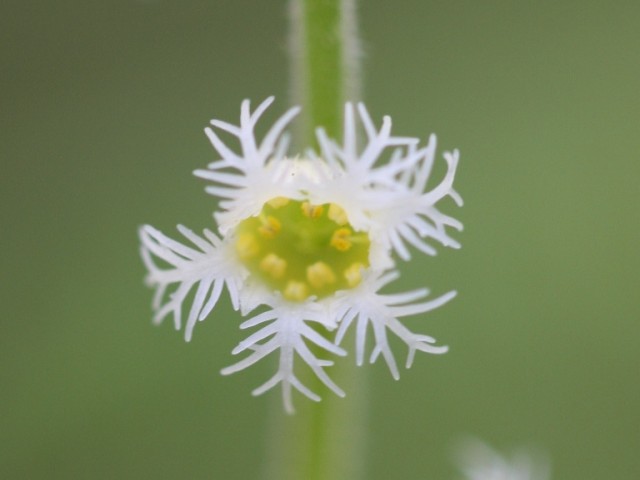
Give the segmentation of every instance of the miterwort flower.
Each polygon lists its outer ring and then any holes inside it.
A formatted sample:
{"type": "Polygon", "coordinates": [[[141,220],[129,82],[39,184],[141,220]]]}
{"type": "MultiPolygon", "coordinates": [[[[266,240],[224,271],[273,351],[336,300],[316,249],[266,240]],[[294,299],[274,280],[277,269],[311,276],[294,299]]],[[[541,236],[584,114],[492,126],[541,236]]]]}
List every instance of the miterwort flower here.
{"type": "Polygon", "coordinates": [[[362,104],[345,106],[343,143],[330,139],[322,128],[317,130],[318,152],[310,149],[299,155],[287,156],[289,135],[284,130],[300,110],[295,106],[278,119],[260,141],[256,137],[256,124],[274,99],[270,97],[251,112],[249,100],[242,103],[239,126],[213,119],[205,131],[220,158],[194,174],[212,183],[205,190],[220,199],[218,211],[214,213],[218,233],[206,228],[200,236],[180,224],[177,229],[190,244],[182,244],[148,225],[140,228],[142,258],[148,270],[147,283],[156,290],[153,301],[154,323],[171,316],[177,329],[181,329],[183,304],[191,291],[184,333],[189,342],[196,323],[208,317],[225,290],[235,310],[250,318],[240,325],[240,329],[256,329],[231,352],[247,356],[221,371],[224,375],[243,370],[273,353],[279,358],[276,373],[253,392],[256,396],[280,384],[286,411],[292,411],[292,387],[314,401],[321,398],[300,381],[293,360],[302,361],[324,384],[339,396],[345,395],[324,370],[333,364],[325,355],[345,356],[347,351],[340,345],[348,328],[355,328],[355,359],[360,366],[368,353],[371,362],[382,356],[395,379],[400,376],[389,342],[389,333],[399,338],[408,347],[407,367],[411,366],[416,350],[440,355],[448,350],[429,336],[412,332],[400,321],[403,317],[425,313],[444,304],[457,294],[453,291],[426,301],[429,291],[424,288],[401,293],[380,293],[384,287],[399,277],[396,261],[408,261],[413,249],[429,255],[436,254],[434,243],[459,249],[459,243],[449,235],[448,228],[462,230],[461,222],[441,212],[435,204],[447,196],[460,206],[463,201],[452,185],[459,157],[458,150],[443,153],[448,169],[435,186],[428,186],[435,158],[436,137],[431,135],[425,147],[415,138],[391,136],[391,119],[386,116],[378,129],[362,104]],[[373,347],[367,352],[367,330],[373,331],[373,347]],[[221,138],[222,133],[237,140],[235,148],[221,138]]]}
{"type": "Polygon", "coordinates": [[[511,456],[502,455],[482,441],[474,438],[467,438],[458,445],[456,454],[459,470],[464,476],[465,480],[550,480],[550,465],[546,456],[541,453],[521,448],[513,452],[511,456]]]}

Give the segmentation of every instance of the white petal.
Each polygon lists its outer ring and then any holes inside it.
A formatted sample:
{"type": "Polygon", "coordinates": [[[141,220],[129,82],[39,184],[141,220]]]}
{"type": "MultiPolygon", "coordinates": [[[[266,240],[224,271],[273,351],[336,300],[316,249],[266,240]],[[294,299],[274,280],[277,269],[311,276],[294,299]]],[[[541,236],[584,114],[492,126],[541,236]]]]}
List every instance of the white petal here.
{"type": "Polygon", "coordinates": [[[397,319],[404,316],[420,314],[432,310],[445,303],[455,296],[455,292],[450,292],[428,302],[410,303],[425,297],[429,290],[422,289],[396,294],[380,294],[379,290],[397,277],[397,271],[383,274],[370,272],[359,286],[352,290],[343,291],[338,294],[336,311],[344,312],[337,339],[341,340],[348,328],[352,325],[354,316],[357,316],[356,326],[356,364],[361,365],[364,359],[367,327],[370,324],[373,330],[375,344],[369,359],[372,363],[382,354],[394,378],[400,378],[397,366],[387,338],[387,332],[391,332],[406,344],[408,349],[407,365],[411,364],[416,349],[433,355],[447,352],[447,347],[432,345],[436,341],[431,337],[411,332],[397,319]]]}
{"type": "Polygon", "coordinates": [[[274,296],[272,309],[262,313],[243,324],[244,328],[262,325],[261,328],[241,342],[232,352],[236,354],[246,350],[253,350],[246,358],[222,371],[225,375],[239,371],[252,365],[273,352],[279,352],[279,368],[275,375],[266,383],[254,390],[254,394],[260,394],[280,383],[282,388],[283,400],[286,411],[292,411],[291,386],[312,399],[320,399],[299,381],[294,372],[294,356],[297,354],[323,383],[338,395],[343,397],[344,393],[329,377],[323,369],[332,364],[332,362],[317,358],[305,343],[310,342],[330,353],[338,355],[346,355],[345,351],[308,326],[307,321],[330,325],[336,323],[335,319],[327,320],[322,318],[323,309],[316,303],[310,301],[300,304],[279,300],[274,296]]]}
{"type": "Polygon", "coordinates": [[[149,272],[147,282],[156,289],[153,302],[154,316],[154,323],[159,323],[167,316],[173,313],[175,329],[181,329],[182,305],[193,286],[197,285],[196,293],[192,302],[185,332],[185,340],[190,341],[195,324],[212,310],[220,296],[224,284],[232,297],[238,297],[237,286],[241,284],[245,274],[243,267],[235,262],[235,255],[229,255],[229,245],[222,243],[211,231],[205,231],[205,239],[199,236],[180,224],[177,229],[201,251],[186,246],[168,237],[152,227],[148,226],[141,228],[140,233],[142,257],[149,272]],[[155,263],[154,256],[165,262],[162,267],[155,263]],[[170,286],[175,287],[172,293],[165,295],[170,286]]]}

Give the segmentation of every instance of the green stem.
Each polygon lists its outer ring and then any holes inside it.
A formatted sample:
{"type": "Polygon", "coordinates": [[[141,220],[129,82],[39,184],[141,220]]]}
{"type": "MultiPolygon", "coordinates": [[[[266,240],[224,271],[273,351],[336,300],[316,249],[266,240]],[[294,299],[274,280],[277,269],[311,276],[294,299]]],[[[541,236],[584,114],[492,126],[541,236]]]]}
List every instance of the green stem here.
{"type": "MultiPolygon", "coordinates": [[[[280,397],[275,398],[270,420],[267,457],[267,478],[274,480],[355,480],[364,478],[364,454],[366,439],[367,400],[365,371],[356,367],[354,357],[348,356],[337,361],[328,371],[331,377],[347,391],[347,398],[339,398],[331,392],[311,373],[299,372],[302,382],[323,397],[321,402],[315,403],[299,395],[294,400],[297,411],[293,416],[284,413],[280,397]]],[[[358,76],[357,39],[354,0],[291,0],[291,30],[290,47],[292,55],[292,89],[294,103],[303,106],[303,113],[295,141],[298,147],[316,146],[315,127],[324,127],[330,137],[342,139],[344,101],[358,100],[359,92],[358,76]]],[[[343,343],[351,346],[354,340],[348,334],[343,343]]]]}
{"type": "MultiPolygon", "coordinates": [[[[275,396],[271,408],[267,454],[267,478],[271,480],[357,480],[365,478],[365,465],[367,406],[367,371],[356,366],[352,357],[346,357],[329,370],[334,381],[345,388],[348,397],[339,398],[309,376],[301,376],[301,380],[313,390],[322,394],[322,402],[314,403],[299,394],[296,399],[296,414],[290,415],[284,413],[280,396],[275,396]]],[[[345,341],[353,343],[353,338],[348,335],[345,341]]]]}
{"type": "Polygon", "coordinates": [[[357,27],[355,11],[355,0],[290,0],[291,29],[290,44],[291,58],[291,84],[294,103],[304,106],[302,118],[298,122],[301,126],[296,139],[305,146],[315,145],[315,128],[324,127],[330,137],[341,138],[344,101],[358,101],[360,87],[357,27]]]}

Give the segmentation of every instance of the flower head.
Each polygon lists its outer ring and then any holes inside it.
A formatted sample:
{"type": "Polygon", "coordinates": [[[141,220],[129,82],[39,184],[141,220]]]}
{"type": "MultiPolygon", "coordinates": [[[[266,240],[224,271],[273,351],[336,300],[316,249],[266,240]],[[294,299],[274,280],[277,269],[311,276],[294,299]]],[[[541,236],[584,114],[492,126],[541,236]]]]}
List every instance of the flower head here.
{"type": "Polygon", "coordinates": [[[550,468],[547,459],[540,454],[536,455],[523,449],[515,451],[511,457],[503,456],[481,441],[473,438],[469,438],[460,443],[457,450],[457,462],[460,470],[466,480],[550,480],[550,468]]]}
{"type": "Polygon", "coordinates": [[[188,294],[196,289],[186,317],[185,338],[190,341],[196,323],[209,316],[224,290],[229,294],[233,308],[249,318],[239,328],[255,330],[231,352],[246,355],[239,362],[222,370],[223,375],[240,371],[273,353],[280,359],[274,376],[253,392],[256,396],[280,384],[286,410],[292,411],[292,388],[313,400],[320,399],[297,378],[294,361],[303,361],[326,386],[340,396],[345,395],[324,370],[334,363],[318,356],[320,351],[342,357],[347,353],[340,345],[348,328],[356,326],[356,362],[361,365],[365,359],[367,330],[372,329],[374,344],[369,353],[371,362],[382,356],[395,379],[400,375],[387,336],[396,335],[408,348],[407,367],[412,363],[416,351],[444,354],[448,347],[435,345],[434,338],[410,331],[399,319],[433,310],[456,296],[454,291],[426,301],[429,292],[425,288],[396,294],[379,293],[381,289],[397,278],[396,261],[411,259],[411,249],[430,255],[436,254],[435,244],[456,248],[460,246],[450,235],[449,229],[462,230],[461,222],[441,212],[435,204],[447,196],[460,206],[463,202],[452,186],[459,155],[457,150],[443,154],[448,170],[436,185],[429,187],[437,140],[432,134],[426,146],[420,146],[419,139],[391,136],[391,119],[386,116],[378,129],[363,105],[346,104],[343,143],[330,139],[322,129],[317,129],[319,151],[308,150],[297,156],[288,156],[287,126],[300,109],[295,106],[278,119],[260,141],[256,138],[255,125],[274,99],[270,97],[251,112],[249,100],[242,103],[239,126],[213,119],[205,131],[220,158],[194,174],[210,182],[205,191],[221,199],[215,215],[218,234],[206,229],[201,236],[180,225],[177,229],[188,242],[184,244],[147,225],[140,228],[142,258],[148,270],[147,283],[155,289],[153,307],[156,324],[171,315],[177,330],[182,328],[182,309],[188,294]],[[236,149],[221,139],[221,131],[238,139],[236,149]],[[359,131],[363,132],[365,141],[360,146],[359,131]]]}

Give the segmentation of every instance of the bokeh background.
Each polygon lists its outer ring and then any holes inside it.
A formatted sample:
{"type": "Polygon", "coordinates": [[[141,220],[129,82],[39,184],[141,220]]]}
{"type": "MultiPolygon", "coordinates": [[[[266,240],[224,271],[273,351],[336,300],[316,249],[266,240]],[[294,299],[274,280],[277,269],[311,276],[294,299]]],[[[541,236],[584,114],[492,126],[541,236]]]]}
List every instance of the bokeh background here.
{"type": "MultiPolygon", "coordinates": [[[[370,367],[367,479],[455,479],[450,450],[461,434],[477,435],[504,451],[527,444],[549,452],[556,479],[640,479],[640,304],[640,229],[638,212],[640,165],[640,3],[631,1],[443,2],[369,0],[360,2],[366,100],[374,116],[392,115],[397,133],[424,137],[437,131],[440,149],[460,148],[462,154],[457,187],[466,200],[464,208],[445,207],[465,223],[462,251],[449,250],[407,265],[399,289],[428,284],[436,294],[457,288],[460,296],[446,307],[408,324],[452,347],[443,357],[418,356],[413,368],[395,383],[382,363],[370,367]]],[[[240,338],[238,319],[227,303],[198,328],[190,345],[167,323],[155,328],[150,324],[150,291],[143,287],[136,228],[148,222],[170,233],[178,221],[196,229],[210,227],[214,202],[191,172],[215,158],[202,129],[211,117],[236,121],[241,100],[277,95],[277,114],[289,106],[286,1],[177,1],[5,0],[0,7],[1,100],[0,111],[1,204],[0,471],[1,478],[260,478],[265,464],[273,393],[256,399],[248,395],[274,368],[266,363],[230,378],[217,373],[232,361],[230,350],[240,338]]]]}

